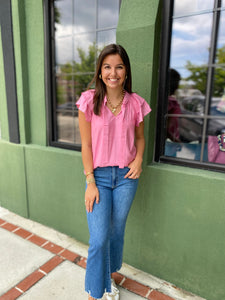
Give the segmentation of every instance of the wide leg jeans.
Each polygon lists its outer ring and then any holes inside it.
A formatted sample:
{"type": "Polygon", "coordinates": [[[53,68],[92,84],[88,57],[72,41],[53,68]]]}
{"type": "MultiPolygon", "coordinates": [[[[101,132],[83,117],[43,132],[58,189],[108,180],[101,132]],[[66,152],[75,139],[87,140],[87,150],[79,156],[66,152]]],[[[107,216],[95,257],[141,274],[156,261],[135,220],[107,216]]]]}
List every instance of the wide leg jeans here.
{"type": "Polygon", "coordinates": [[[124,238],[125,227],[128,214],[136,192],[138,183],[138,179],[123,178],[129,170],[128,166],[122,169],[118,167],[103,167],[94,169],[95,180],[99,191],[100,199],[98,204],[94,203],[93,212],[87,213],[87,217],[90,236],[85,282],[85,290],[93,297],[100,300],[105,292],[111,292],[111,273],[118,271],[122,265],[124,238]]]}

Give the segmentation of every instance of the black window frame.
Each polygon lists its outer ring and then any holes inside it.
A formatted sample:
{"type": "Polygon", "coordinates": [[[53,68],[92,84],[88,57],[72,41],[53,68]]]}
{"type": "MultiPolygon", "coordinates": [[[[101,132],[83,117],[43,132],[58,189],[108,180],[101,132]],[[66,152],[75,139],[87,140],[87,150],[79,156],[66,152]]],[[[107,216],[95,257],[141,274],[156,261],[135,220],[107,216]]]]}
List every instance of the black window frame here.
{"type": "MultiPolygon", "coordinates": [[[[203,146],[201,150],[201,161],[196,161],[183,158],[170,157],[164,155],[164,151],[166,136],[166,119],[168,103],[168,73],[170,61],[171,49],[172,26],[173,20],[173,16],[174,0],[163,0],[162,13],[162,26],[161,33],[160,54],[159,77],[158,100],[157,114],[156,131],[155,156],[154,158],[156,162],[195,168],[216,171],[225,172],[225,165],[221,165],[216,163],[203,162],[203,146]]],[[[211,49],[209,57],[208,66],[206,94],[206,101],[204,117],[203,134],[202,144],[205,144],[206,132],[207,128],[206,124],[207,119],[210,119],[210,115],[207,114],[213,85],[213,70],[216,65],[215,60],[219,21],[221,10],[221,0],[214,0],[213,18],[213,22],[212,26],[210,47],[211,49]]]]}
{"type": "Polygon", "coordinates": [[[45,50],[45,85],[46,107],[47,129],[47,142],[49,146],[67,149],[80,151],[81,147],[73,144],[65,143],[58,141],[54,141],[54,135],[57,129],[56,128],[57,125],[55,116],[54,111],[56,111],[56,101],[54,101],[56,95],[55,90],[56,92],[55,71],[55,44],[54,29],[55,31],[54,24],[54,0],[44,0],[44,28],[45,50]]]}

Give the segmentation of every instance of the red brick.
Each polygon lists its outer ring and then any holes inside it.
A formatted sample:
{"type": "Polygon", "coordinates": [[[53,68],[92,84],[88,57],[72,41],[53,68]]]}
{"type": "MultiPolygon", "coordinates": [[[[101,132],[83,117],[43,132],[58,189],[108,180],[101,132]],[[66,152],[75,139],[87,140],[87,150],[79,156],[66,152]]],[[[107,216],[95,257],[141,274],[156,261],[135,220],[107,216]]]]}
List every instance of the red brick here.
{"type": "Polygon", "coordinates": [[[28,240],[33,243],[39,246],[41,246],[48,241],[36,235],[32,235],[34,236],[31,236],[28,240]]]}
{"type": "Polygon", "coordinates": [[[82,257],[81,258],[77,263],[77,265],[79,265],[81,267],[85,269],[86,267],[86,262],[87,262],[86,258],[82,257]]]}
{"type": "Polygon", "coordinates": [[[51,271],[63,261],[64,261],[63,258],[59,257],[60,256],[56,256],[54,257],[42,266],[41,265],[40,270],[44,271],[45,273],[49,273],[51,271]]]}
{"type": "Polygon", "coordinates": [[[76,262],[75,261],[79,256],[79,255],[73,252],[66,249],[61,253],[60,252],[60,256],[61,256],[66,259],[72,262],[76,262]]]}
{"type": "Polygon", "coordinates": [[[148,297],[149,300],[175,300],[175,299],[170,297],[155,290],[153,291],[152,291],[148,297]]]}
{"type": "Polygon", "coordinates": [[[2,225],[2,229],[3,228],[11,232],[18,228],[19,227],[10,223],[5,223],[7,224],[2,225]]]}
{"type": "Polygon", "coordinates": [[[142,284],[128,278],[125,278],[127,279],[123,282],[122,287],[123,287],[143,297],[145,297],[149,291],[150,289],[150,288],[142,284]]]}
{"type": "Polygon", "coordinates": [[[16,286],[24,292],[28,290],[30,288],[42,278],[45,276],[44,274],[38,271],[33,272],[31,275],[30,275],[27,277],[16,286]]]}
{"type": "Polygon", "coordinates": [[[32,233],[28,231],[21,228],[19,229],[14,233],[25,239],[31,235],[32,233]]]}
{"type": "Polygon", "coordinates": [[[0,226],[6,222],[5,220],[1,219],[0,220],[0,226]]]}
{"type": "Polygon", "coordinates": [[[121,274],[116,272],[111,274],[113,275],[112,276],[115,281],[116,284],[119,285],[120,285],[120,284],[125,277],[121,274]]]}
{"type": "Polygon", "coordinates": [[[53,243],[50,242],[48,243],[47,244],[43,246],[43,248],[55,254],[57,254],[63,250],[64,248],[61,247],[53,243]]]}
{"type": "Polygon", "coordinates": [[[14,300],[21,296],[22,293],[17,290],[17,289],[14,288],[10,290],[6,293],[1,296],[0,295],[0,300],[14,300]]]}

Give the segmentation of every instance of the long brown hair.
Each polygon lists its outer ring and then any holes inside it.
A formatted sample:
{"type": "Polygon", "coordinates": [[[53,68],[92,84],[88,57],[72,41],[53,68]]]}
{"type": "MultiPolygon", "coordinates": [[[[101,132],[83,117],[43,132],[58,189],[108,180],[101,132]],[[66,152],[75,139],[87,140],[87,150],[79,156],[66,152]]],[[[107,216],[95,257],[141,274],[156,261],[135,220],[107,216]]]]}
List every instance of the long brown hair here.
{"type": "Polygon", "coordinates": [[[128,93],[132,93],[132,83],[131,70],[129,58],[127,53],[124,48],[120,45],[116,44],[111,44],[107,46],[101,51],[101,52],[98,58],[95,74],[95,75],[92,81],[89,86],[91,86],[94,82],[95,84],[95,92],[93,100],[94,106],[94,112],[96,115],[100,115],[101,109],[102,104],[105,96],[106,90],[106,89],[104,82],[98,77],[101,73],[101,69],[103,61],[104,60],[106,56],[113,54],[119,54],[125,66],[126,72],[126,77],[125,81],[124,88],[128,93]]]}

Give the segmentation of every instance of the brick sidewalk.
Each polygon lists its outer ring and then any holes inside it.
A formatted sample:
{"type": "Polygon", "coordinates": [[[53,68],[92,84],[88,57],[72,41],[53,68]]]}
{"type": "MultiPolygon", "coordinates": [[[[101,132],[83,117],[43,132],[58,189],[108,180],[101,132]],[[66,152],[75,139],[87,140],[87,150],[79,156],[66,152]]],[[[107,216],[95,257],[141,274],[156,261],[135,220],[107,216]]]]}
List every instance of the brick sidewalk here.
{"type": "MultiPolygon", "coordinates": [[[[62,267],[65,262],[70,263],[69,268],[75,267],[85,273],[86,263],[86,258],[85,256],[87,252],[77,248],[75,250],[79,251],[82,255],[74,251],[67,249],[69,244],[66,241],[67,236],[62,234],[62,238],[58,242],[60,245],[57,244],[57,240],[51,234],[51,229],[35,222],[28,220],[9,212],[9,217],[7,214],[5,218],[2,214],[0,220],[0,229],[9,234],[9,238],[15,236],[20,242],[23,241],[22,247],[29,248],[34,244],[35,249],[31,248],[29,253],[35,250],[38,253],[44,254],[44,258],[34,263],[32,268],[29,266],[23,276],[18,277],[14,283],[7,286],[2,295],[0,295],[0,300],[13,300],[26,295],[25,299],[33,299],[26,296],[31,289],[44,281],[41,281],[57,270],[60,265],[62,267]],[[35,227],[42,226],[45,234],[41,234],[41,230],[35,230],[35,227]],[[56,242],[52,242],[51,239],[56,242]]],[[[183,299],[192,300],[204,300],[204,299],[181,290],[160,279],[154,278],[149,281],[147,277],[152,276],[135,269],[136,270],[132,274],[124,268],[122,268],[120,273],[114,273],[114,278],[121,291],[121,298],[126,299],[130,298],[135,299],[162,300],[179,300],[183,299]],[[138,275],[133,276],[134,273],[141,273],[138,275]],[[165,294],[169,291],[168,295],[165,294]]],[[[33,254],[26,260],[32,265],[33,254]]],[[[86,299],[86,294],[82,294],[82,299],[86,299]]],[[[80,281],[83,281],[84,273],[83,272],[80,281]]],[[[50,298],[41,299],[44,300],[54,300],[50,298]]],[[[61,233],[55,231],[58,236],[61,233]]],[[[63,270],[60,276],[64,276],[63,270]]],[[[69,292],[69,288],[67,286],[67,292],[69,292]]],[[[82,288],[79,284],[79,290],[82,288]]],[[[80,299],[76,295],[76,299],[80,299]]],[[[8,240],[8,234],[6,238],[8,240]]]]}
{"type": "MultiPolygon", "coordinates": [[[[49,251],[56,255],[46,263],[32,273],[23,280],[13,287],[7,292],[4,295],[0,296],[0,300],[13,300],[19,297],[45,276],[46,276],[65,260],[68,260],[83,268],[86,268],[86,258],[81,256],[78,254],[68,250],[28,231],[4,220],[0,218],[0,227],[25,239],[36,245],[49,251]]],[[[146,299],[153,300],[175,300],[175,299],[161,293],[131,279],[126,277],[119,273],[115,273],[114,276],[115,282],[120,286],[146,299]]]]}

